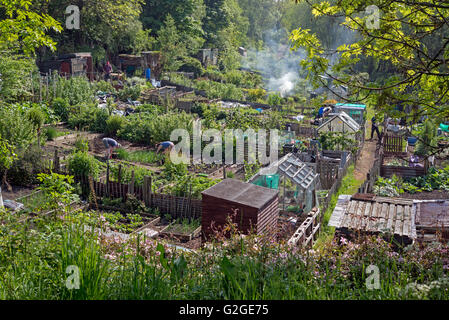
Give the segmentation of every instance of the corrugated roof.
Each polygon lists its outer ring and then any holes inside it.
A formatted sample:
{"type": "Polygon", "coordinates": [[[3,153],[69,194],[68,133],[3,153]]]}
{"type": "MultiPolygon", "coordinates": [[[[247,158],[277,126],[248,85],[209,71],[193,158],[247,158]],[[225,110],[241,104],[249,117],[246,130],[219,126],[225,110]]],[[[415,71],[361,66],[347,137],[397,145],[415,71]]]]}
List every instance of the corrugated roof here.
{"type": "Polygon", "coordinates": [[[317,128],[318,131],[327,125],[335,119],[338,118],[355,131],[361,130],[360,129],[360,125],[352,118],[346,113],[343,111],[339,113],[337,113],[331,114],[331,117],[317,128]]]}
{"type": "Polygon", "coordinates": [[[210,196],[254,208],[260,209],[277,197],[279,191],[259,186],[250,183],[246,183],[235,179],[226,179],[202,192],[202,195],[210,196]]]}
{"type": "Polygon", "coordinates": [[[416,207],[412,200],[408,200],[396,198],[374,197],[372,201],[354,200],[347,201],[346,199],[341,198],[341,205],[336,207],[330,219],[330,225],[340,229],[347,229],[355,231],[377,232],[382,233],[388,233],[407,237],[412,239],[416,239],[415,215],[416,207]]]}

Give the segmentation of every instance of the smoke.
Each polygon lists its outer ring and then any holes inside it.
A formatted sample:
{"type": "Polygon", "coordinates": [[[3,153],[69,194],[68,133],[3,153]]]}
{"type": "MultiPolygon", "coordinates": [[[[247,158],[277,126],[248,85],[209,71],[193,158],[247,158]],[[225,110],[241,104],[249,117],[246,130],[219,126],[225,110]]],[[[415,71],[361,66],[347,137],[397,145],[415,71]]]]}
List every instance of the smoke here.
{"type": "Polygon", "coordinates": [[[264,48],[260,50],[253,49],[249,49],[247,56],[243,61],[243,67],[253,70],[261,72],[264,79],[265,87],[269,92],[276,92],[284,97],[292,94],[298,81],[303,78],[300,73],[300,61],[304,59],[306,54],[301,50],[295,51],[291,51],[286,29],[273,29],[264,33],[264,48]]]}
{"type": "MultiPolygon", "coordinates": [[[[247,57],[243,59],[242,67],[260,72],[263,76],[265,87],[269,92],[277,92],[283,97],[296,93],[304,93],[313,89],[310,83],[305,81],[306,73],[300,66],[300,62],[307,57],[303,49],[292,51],[290,45],[289,34],[286,29],[279,28],[275,28],[264,32],[264,46],[260,51],[253,48],[248,49],[247,57]]],[[[338,24],[335,24],[333,30],[329,30],[331,43],[326,46],[335,53],[328,55],[331,68],[341,56],[334,51],[342,44],[350,44],[355,42],[357,37],[356,33],[338,24]]]]}

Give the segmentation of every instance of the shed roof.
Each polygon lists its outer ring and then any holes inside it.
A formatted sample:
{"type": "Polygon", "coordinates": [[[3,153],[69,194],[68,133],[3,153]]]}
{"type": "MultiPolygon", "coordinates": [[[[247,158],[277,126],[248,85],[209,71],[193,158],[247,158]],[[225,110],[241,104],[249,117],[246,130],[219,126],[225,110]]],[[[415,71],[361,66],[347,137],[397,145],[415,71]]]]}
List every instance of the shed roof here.
{"type": "Polygon", "coordinates": [[[254,208],[260,209],[277,197],[279,191],[259,186],[250,183],[246,183],[235,179],[226,179],[202,192],[202,195],[210,196],[254,208]]]}
{"type": "Polygon", "coordinates": [[[336,119],[340,119],[342,121],[349,127],[353,130],[356,131],[360,130],[360,126],[354,119],[349,116],[346,112],[342,111],[343,112],[331,114],[331,116],[323,123],[317,128],[318,131],[322,129],[324,127],[329,124],[336,119]]]}
{"type": "Polygon", "coordinates": [[[342,229],[349,229],[355,231],[376,232],[384,232],[407,237],[412,239],[416,239],[415,213],[416,207],[413,200],[409,200],[397,198],[387,198],[374,196],[372,200],[353,198],[350,200],[344,197],[340,197],[338,204],[332,214],[329,225],[342,229]]]}

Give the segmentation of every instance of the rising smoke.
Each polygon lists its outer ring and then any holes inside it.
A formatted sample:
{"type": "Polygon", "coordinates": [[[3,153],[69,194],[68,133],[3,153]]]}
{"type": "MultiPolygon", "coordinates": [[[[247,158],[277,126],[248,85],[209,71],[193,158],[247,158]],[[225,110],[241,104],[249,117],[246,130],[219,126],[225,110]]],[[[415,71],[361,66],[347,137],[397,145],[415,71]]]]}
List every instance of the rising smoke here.
{"type": "MultiPolygon", "coordinates": [[[[284,29],[272,29],[264,32],[264,46],[262,50],[249,49],[247,56],[243,61],[243,67],[249,69],[261,72],[264,79],[266,89],[271,92],[277,92],[283,97],[290,95],[295,93],[295,87],[300,80],[304,80],[306,76],[305,72],[301,68],[300,63],[306,56],[304,50],[300,49],[292,51],[288,36],[288,32],[284,29]]],[[[344,27],[336,25],[333,31],[328,31],[332,33],[332,42],[329,47],[332,51],[337,49],[340,45],[353,43],[356,39],[356,34],[344,27]]],[[[333,54],[328,57],[330,61],[330,67],[339,59],[339,54],[333,54]]],[[[312,89],[311,84],[305,84],[308,90],[312,89]]]]}
{"type": "Polygon", "coordinates": [[[264,78],[266,89],[271,92],[278,92],[284,97],[292,93],[296,84],[302,77],[300,74],[300,61],[306,56],[302,50],[295,51],[291,51],[286,29],[272,29],[264,33],[264,48],[261,50],[249,49],[247,57],[243,61],[243,67],[261,72],[264,78]]]}

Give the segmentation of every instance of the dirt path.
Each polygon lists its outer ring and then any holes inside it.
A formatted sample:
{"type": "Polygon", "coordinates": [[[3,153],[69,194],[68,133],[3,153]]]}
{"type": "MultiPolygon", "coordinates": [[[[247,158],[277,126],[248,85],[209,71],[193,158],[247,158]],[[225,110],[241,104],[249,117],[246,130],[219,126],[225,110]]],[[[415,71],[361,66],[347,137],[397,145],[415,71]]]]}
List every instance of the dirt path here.
{"type": "Polygon", "coordinates": [[[375,156],[376,146],[377,140],[368,141],[366,140],[355,167],[354,170],[354,175],[356,179],[363,182],[366,178],[367,174],[373,166],[375,156]]]}

